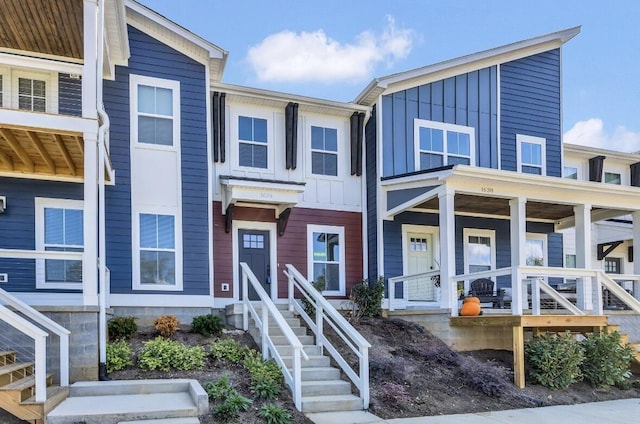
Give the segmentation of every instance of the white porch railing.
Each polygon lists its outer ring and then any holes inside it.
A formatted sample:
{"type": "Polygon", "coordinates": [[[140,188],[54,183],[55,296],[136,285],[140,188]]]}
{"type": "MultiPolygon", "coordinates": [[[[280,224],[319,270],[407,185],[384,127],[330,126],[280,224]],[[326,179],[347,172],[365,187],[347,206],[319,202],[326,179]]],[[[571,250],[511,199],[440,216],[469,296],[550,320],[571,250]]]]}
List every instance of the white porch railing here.
{"type": "Polygon", "coordinates": [[[368,349],[372,346],[355,329],[297,270],[293,265],[287,264],[285,273],[288,278],[288,296],[289,308],[300,315],[315,334],[316,345],[327,351],[357,388],[365,410],[369,408],[369,370],[368,349]],[[346,345],[352,350],[359,360],[359,372],[355,371],[327,338],[324,332],[324,323],[330,326],[346,345]],[[298,300],[294,296],[296,289],[315,309],[315,317],[311,318],[298,300]]]}
{"type": "Polygon", "coordinates": [[[261,346],[263,359],[273,358],[282,370],[286,384],[291,389],[295,406],[298,410],[302,410],[301,356],[308,361],[308,355],[304,352],[302,344],[290,327],[247,264],[243,262],[240,265],[242,274],[243,328],[246,332],[249,327],[249,313],[254,320],[261,335],[261,346]],[[269,334],[270,318],[279,327],[292,348],[293,360],[292,370],[288,369],[276,348],[269,334]],[[253,287],[257,294],[262,307],[260,313],[255,309],[254,304],[249,298],[249,283],[253,287]]]}
{"type": "Polygon", "coordinates": [[[427,300],[423,298],[419,300],[426,302],[435,302],[439,301],[439,297],[435,293],[437,292],[435,283],[431,278],[438,276],[439,281],[440,270],[434,270],[432,271],[409,275],[393,277],[388,279],[388,302],[387,306],[389,311],[406,306],[410,301],[418,301],[413,294],[423,292],[433,293],[432,298],[427,300]],[[402,282],[402,299],[396,299],[396,284],[402,282]],[[422,290],[418,289],[414,290],[409,290],[412,284],[414,286],[421,285],[425,285],[429,288],[422,290]]]}

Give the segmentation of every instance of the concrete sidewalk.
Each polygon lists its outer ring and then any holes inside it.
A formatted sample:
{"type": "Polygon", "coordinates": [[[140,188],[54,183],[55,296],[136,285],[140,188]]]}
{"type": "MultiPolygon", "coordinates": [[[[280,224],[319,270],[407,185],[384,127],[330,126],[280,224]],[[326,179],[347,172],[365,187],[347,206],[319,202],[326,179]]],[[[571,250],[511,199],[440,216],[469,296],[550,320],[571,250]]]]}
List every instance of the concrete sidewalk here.
{"type": "Polygon", "coordinates": [[[570,424],[574,423],[585,424],[626,424],[640,422],[640,399],[635,398],[582,404],[543,407],[478,413],[393,419],[384,420],[374,415],[364,411],[327,413],[312,413],[306,415],[316,424],[415,424],[465,424],[469,423],[478,424],[538,424],[555,423],[570,424]]]}

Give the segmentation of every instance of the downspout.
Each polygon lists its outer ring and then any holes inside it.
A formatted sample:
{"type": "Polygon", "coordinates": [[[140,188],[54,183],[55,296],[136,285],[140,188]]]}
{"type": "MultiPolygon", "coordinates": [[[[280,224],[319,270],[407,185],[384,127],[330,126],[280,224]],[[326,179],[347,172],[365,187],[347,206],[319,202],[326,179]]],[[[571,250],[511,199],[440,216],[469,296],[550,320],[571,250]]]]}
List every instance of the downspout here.
{"type": "Polygon", "coordinates": [[[104,0],[98,0],[97,62],[96,83],[97,94],[96,99],[96,105],[99,122],[98,133],[98,240],[99,274],[98,278],[99,288],[99,321],[98,325],[99,341],[99,381],[111,380],[107,375],[106,360],[106,345],[107,341],[106,332],[106,261],[105,218],[105,154],[106,150],[105,143],[106,134],[109,129],[110,123],[109,118],[104,108],[103,99],[103,80],[104,28],[104,0]]]}

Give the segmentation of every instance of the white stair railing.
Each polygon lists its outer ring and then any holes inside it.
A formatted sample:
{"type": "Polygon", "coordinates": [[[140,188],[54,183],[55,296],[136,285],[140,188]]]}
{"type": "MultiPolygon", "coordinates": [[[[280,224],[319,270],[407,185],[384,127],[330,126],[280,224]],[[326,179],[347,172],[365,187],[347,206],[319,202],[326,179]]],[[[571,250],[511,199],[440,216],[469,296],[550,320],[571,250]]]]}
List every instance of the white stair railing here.
{"type": "MultiPolygon", "coordinates": [[[[632,310],[639,314],[640,314],[640,301],[630,294],[621,286],[608,275],[600,271],[599,282],[602,286],[606,288],[612,293],[621,301],[632,310]]],[[[637,276],[631,276],[634,278],[637,276]]]]}
{"type": "Polygon", "coordinates": [[[242,261],[240,265],[242,273],[243,324],[243,330],[248,331],[250,314],[260,332],[263,359],[273,358],[282,370],[286,384],[291,389],[295,406],[300,412],[302,408],[301,359],[309,360],[308,355],[304,352],[302,344],[268,295],[248,265],[242,261]],[[275,346],[269,332],[270,319],[280,328],[292,349],[292,371],[289,370],[275,346]],[[255,309],[254,304],[249,298],[249,283],[258,295],[262,307],[260,313],[255,309]]]}
{"type": "MultiPolygon", "coordinates": [[[[397,309],[406,307],[407,303],[412,300],[410,296],[409,289],[410,282],[418,280],[423,282],[427,280],[429,281],[425,284],[432,284],[435,292],[435,284],[432,278],[438,276],[438,282],[439,280],[440,270],[434,270],[416,274],[398,276],[387,279],[388,292],[387,307],[389,311],[393,311],[397,309]],[[400,282],[403,282],[402,289],[402,299],[396,299],[396,283],[400,282]]],[[[435,298],[431,301],[438,301],[435,298]]]]}
{"type": "Polygon", "coordinates": [[[360,334],[297,270],[293,265],[287,263],[285,274],[288,278],[288,300],[290,310],[297,312],[305,321],[315,335],[316,345],[327,351],[358,389],[360,397],[363,401],[363,409],[369,409],[369,369],[368,350],[371,346],[360,334]],[[324,332],[324,323],[331,327],[342,340],[355,354],[359,360],[359,371],[355,371],[327,338],[324,332]],[[311,318],[300,303],[294,296],[297,290],[315,309],[315,317],[311,318]]]}

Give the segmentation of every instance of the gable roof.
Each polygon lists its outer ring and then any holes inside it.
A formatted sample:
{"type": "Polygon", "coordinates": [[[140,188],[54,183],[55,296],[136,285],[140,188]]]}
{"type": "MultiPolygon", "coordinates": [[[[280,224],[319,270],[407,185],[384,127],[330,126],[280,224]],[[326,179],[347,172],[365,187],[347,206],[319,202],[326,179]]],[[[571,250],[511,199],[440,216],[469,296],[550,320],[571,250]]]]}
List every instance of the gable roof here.
{"type": "Polygon", "coordinates": [[[449,77],[494,65],[511,61],[560,47],[581,32],[581,25],[571,28],[494,48],[414,69],[374,79],[355,99],[354,103],[371,106],[377,101],[378,96],[449,77]]]}

